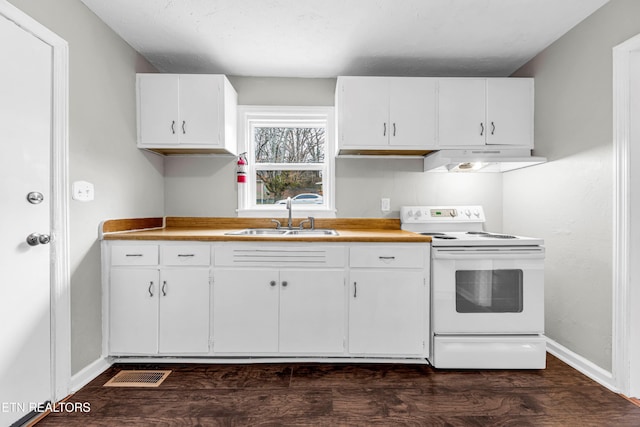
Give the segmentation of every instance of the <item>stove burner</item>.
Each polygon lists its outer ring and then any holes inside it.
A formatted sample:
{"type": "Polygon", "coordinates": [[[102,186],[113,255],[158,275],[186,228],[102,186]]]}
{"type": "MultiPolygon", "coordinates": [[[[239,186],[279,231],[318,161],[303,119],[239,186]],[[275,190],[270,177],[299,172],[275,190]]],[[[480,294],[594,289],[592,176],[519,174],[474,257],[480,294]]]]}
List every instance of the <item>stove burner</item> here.
{"type": "Polygon", "coordinates": [[[512,235],[496,234],[487,234],[485,235],[481,235],[481,237],[495,238],[500,239],[516,239],[517,237],[512,235]]]}
{"type": "Polygon", "coordinates": [[[489,233],[482,231],[469,231],[465,234],[474,235],[488,235],[489,233]]]}

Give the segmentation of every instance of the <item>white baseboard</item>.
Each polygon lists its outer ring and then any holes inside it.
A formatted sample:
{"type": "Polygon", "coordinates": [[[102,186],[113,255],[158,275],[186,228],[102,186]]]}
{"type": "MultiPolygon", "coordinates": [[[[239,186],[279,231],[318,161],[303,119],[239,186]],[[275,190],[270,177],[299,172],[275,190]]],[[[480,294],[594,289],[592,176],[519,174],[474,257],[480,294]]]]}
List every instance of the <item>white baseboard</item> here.
{"type": "Polygon", "coordinates": [[[613,376],[611,372],[607,371],[590,361],[551,339],[547,337],[545,337],[547,341],[547,351],[570,366],[612,391],[616,393],[620,393],[613,380],[613,376]]]}
{"type": "Polygon", "coordinates": [[[111,362],[105,358],[101,357],[81,370],[71,377],[71,388],[70,392],[75,393],[94,379],[111,366],[111,362]]]}

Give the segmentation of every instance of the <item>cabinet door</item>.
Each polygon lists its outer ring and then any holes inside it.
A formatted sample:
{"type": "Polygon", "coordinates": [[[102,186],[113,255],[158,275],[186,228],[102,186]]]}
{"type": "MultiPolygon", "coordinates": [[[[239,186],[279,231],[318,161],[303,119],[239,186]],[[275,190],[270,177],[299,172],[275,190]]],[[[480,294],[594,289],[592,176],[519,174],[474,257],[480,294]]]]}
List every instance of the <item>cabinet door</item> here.
{"type": "Polygon", "coordinates": [[[425,354],[425,336],[427,305],[425,297],[425,286],[422,272],[377,270],[358,271],[352,270],[350,275],[349,300],[349,353],[361,355],[413,356],[425,354]]]}
{"type": "Polygon", "coordinates": [[[515,145],[533,148],[533,140],[534,92],[533,79],[521,78],[487,79],[487,125],[488,129],[487,144],[502,145],[515,145]]]}
{"type": "Polygon", "coordinates": [[[447,147],[484,145],[487,131],[485,122],[486,118],[486,79],[440,79],[438,85],[438,112],[439,146],[447,147]]]}
{"type": "Polygon", "coordinates": [[[138,94],[138,143],[144,145],[177,145],[180,130],[179,113],[179,75],[163,74],[141,74],[137,76],[138,94]]]}
{"type": "Polygon", "coordinates": [[[144,269],[112,268],[110,276],[109,301],[109,354],[156,354],[158,350],[158,310],[159,272],[154,269],[144,269]]]}
{"type": "Polygon", "coordinates": [[[435,148],[436,140],[436,80],[428,78],[390,78],[390,146],[403,146],[427,148],[435,148]]]}
{"type": "Polygon", "coordinates": [[[342,354],[344,350],[345,328],[345,294],[344,271],[306,270],[280,271],[280,339],[279,352],[284,353],[312,354],[329,353],[337,353],[342,354]]]}
{"type": "Polygon", "coordinates": [[[223,76],[209,75],[180,75],[180,112],[179,135],[180,143],[189,145],[194,144],[219,145],[221,141],[221,125],[222,117],[221,112],[223,95],[222,88],[223,76]]]}
{"type": "Polygon", "coordinates": [[[162,270],[159,294],[160,303],[159,326],[159,352],[179,354],[184,353],[207,353],[209,349],[209,269],[184,268],[180,269],[162,270]]]}
{"type": "Polygon", "coordinates": [[[279,295],[278,274],[277,270],[256,270],[230,269],[228,270],[217,270],[214,274],[213,297],[213,350],[218,353],[274,353],[278,351],[278,303],[279,295]]]}
{"type": "Polygon", "coordinates": [[[340,147],[377,148],[388,148],[389,140],[389,79],[382,77],[349,77],[338,79],[338,112],[339,116],[338,131],[338,143],[340,147]]]}

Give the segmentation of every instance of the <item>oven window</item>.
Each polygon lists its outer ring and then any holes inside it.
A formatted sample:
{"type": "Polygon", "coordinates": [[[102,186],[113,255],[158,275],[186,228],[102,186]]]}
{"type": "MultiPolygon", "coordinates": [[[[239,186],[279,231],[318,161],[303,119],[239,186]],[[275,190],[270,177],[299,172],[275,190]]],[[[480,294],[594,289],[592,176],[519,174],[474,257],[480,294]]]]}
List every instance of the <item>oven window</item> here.
{"type": "Polygon", "coordinates": [[[523,271],[518,269],[503,270],[461,270],[455,272],[456,290],[456,312],[461,313],[518,313],[523,311],[523,271]]]}

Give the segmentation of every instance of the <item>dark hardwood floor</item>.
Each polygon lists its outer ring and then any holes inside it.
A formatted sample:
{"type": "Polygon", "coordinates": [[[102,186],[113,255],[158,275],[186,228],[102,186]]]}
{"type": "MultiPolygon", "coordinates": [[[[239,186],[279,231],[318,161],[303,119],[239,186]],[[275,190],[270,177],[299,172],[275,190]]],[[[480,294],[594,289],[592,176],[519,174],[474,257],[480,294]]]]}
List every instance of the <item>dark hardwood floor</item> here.
{"type": "Polygon", "coordinates": [[[158,388],[109,388],[102,385],[123,368],[132,369],[144,366],[115,365],[70,398],[67,402],[90,405],[90,412],[54,412],[37,422],[37,427],[58,426],[373,426],[640,426],[640,407],[599,385],[552,356],[548,356],[548,369],[537,371],[496,371],[436,370],[426,365],[342,364],[170,365],[150,365],[143,368],[162,368],[175,370],[158,388]]]}

